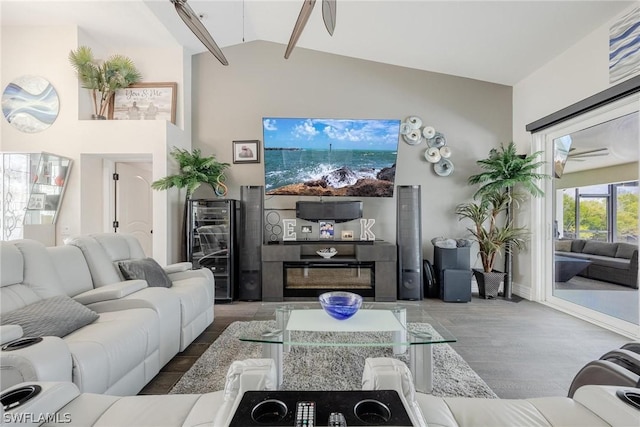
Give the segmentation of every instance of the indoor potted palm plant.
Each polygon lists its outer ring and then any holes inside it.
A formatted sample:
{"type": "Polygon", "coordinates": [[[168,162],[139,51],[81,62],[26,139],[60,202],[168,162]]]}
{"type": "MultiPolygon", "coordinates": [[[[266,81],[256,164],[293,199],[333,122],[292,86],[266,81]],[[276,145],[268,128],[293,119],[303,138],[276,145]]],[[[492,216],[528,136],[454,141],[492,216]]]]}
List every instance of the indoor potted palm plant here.
{"type": "MultiPolygon", "coordinates": [[[[186,226],[188,205],[188,200],[192,197],[197,188],[204,184],[210,185],[216,195],[222,197],[227,194],[227,188],[223,181],[225,181],[224,170],[228,168],[231,164],[220,162],[216,159],[214,155],[207,157],[202,157],[200,149],[187,150],[174,147],[169,154],[177,161],[180,171],[176,174],[167,176],[151,183],[151,188],[158,190],[166,190],[170,188],[186,189],[185,202],[183,213],[183,230],[186,226]]],[[[186,258],[186,240],[183,240],[182,245],[183,259],[186,258]]],[[[187,235],[183,232],[183,238],[187,235]]]]}
{"type": "Polygon", "coordinates": [[[455,210],[460,220],[467,219],[472,220],[473,226],[468,228],[479,247],[479,253],[482,263],[482,269],[472,269],[478,285],[480,297],[487,298],[493,298],[497,296],[500,284],[505,279],[505,273],[494,270],[494,266],[498,255],[507,250],[512,250],[514,247],[520,249],[525,246],[529,233],[524,227],[515,227],[510,219],[501,215],[510,203],[520,200],[520,196],[511,192],[504,191],[497,189],[489,189],[479,196],[478,200],[458,205],[455,210]]]}
{"type": "Polygon", "coordinates": [[[141,75],[130,58],[122,55],[113,55],[104,61],[95,60],[91,48],[81,45],[78,49],[69,53],[69,60],[72,66],[76,69],[78,76],[83,88],[89,89],[93,100],[94,112],[93,118],[100,119],[105,119],[108,105],[116,90],[125,88],[141,80],[141,75]]]}
{"type": "Polygon", "coordinates": [[[153,182],[151,188],[158,190],[164,190],[175,187],[181,189],[186,189],[186,199],[190,199],[196,189],[202,184],[209,184],[218,197],[226,195],[226,187],[224,184],[224,170],[228,168],[231,164],[219,162],[214,155],[207,157],[202,157],[200,149],[194,149],[191,151],[174,147],[169,154],[177,161],[179,168],[179,173],[170,175],[153,182]]]}
{"type": "MultiPolygon", "coordinates": [[[[468,184],[482,184],[473,196],[475,200],[495,191],[507,193],[506,205],[504,209],[507,224],[513,224],[514,203],[523,197],[510,195],[517,189],[534,197],[541,197],[545,193],[536,184],[539,180],[549,178],[547,174],[541,174],[536,171],[545,162],[538,159],[542,152],[537,152],[527,155],[518,154],[515,145],[512,141],[507,146],[501,145],[499,149],[491,149],[488,158],[476,161],[483,170],[480,174],[469,177],[468,184]]],[[[504,298],[511,299],[512,277],[512,252],[510,246],[512,242],[508,240],[504,243],[505,274],[504,298]]]]}

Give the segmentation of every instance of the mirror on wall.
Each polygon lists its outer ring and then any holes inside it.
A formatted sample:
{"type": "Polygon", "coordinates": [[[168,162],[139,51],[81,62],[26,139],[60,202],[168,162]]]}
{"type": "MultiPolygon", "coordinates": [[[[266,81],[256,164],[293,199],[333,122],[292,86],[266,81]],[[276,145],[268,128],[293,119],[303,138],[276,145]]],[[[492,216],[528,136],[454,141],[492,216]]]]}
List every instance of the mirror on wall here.
{"type": "Polygon", "coordinates": [[[553,192],[555,196],[554,203],[554,249],[553,254],[554,276],[551,295],[595,311],[631,323],[639,324],[638,265],[638,201],[639,113],[636,111],[557,138],[553,139],[554,165],[553,192]]]}

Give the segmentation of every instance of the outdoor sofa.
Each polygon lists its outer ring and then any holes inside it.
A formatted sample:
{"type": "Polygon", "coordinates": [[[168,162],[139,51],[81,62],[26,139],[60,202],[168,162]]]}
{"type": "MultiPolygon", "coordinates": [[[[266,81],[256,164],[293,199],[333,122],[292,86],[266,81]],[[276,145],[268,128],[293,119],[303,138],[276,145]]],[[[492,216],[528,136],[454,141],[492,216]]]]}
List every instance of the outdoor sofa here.
{"type": "Polygon", "coordinates": [[[638,246],[633,244],[618,242],[614,243],[577,239],[560,239],[555,242],[555,251],[556,255],[588,260],[592,263],[583,271],[577,275],[587,278],[614,283],[638,289],[638,246]]]}

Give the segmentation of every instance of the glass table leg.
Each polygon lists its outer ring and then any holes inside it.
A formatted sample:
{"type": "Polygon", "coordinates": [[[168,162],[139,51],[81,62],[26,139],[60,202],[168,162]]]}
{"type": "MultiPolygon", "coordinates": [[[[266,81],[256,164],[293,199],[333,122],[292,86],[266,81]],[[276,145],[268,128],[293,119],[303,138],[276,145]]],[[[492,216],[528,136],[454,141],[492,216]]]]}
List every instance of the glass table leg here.
{"type": "Polygon", "coordinates": [[[411,342],[415,344],[410,346],[409,365],[410,371],[412,372],[415,389],[420,392],[425,393],[431,393],[433,388],[433,357],[431,344],[417,344],[431,338],[430,334],[422,332],[414,332],[411,334],[411,342]]]}
{"type": "MultiPolygon", "coordinates": [[[[397,307],[391,310],[393,314],[402,326],[401,330],[393,332],[393,342],[398,343],[407,343],[407,334],[406,330],[407,324],[407,317],[406,308],[397,307]]],[[[407,345],[395,345],[393,348],[393,354],[397,355],[406,353],[407,349],[407,345]]]]}
{"type": "MultiPolygon", "coordinates": [[[[290,342],[290,332],[287,328],[287,326],[293,307],[289,305],[286,305],[281,307],[276,310],[276,328],[281,331],[282,331],[283,335],[282,337],[283,343],[290,342]]],[[[286,344],[283,344],[283,352],[287,354],[290,350],[290,345],[286,344]]]]}
{"type": "Polygon", "coordinates": [[[283,345],[281,344],[282,340],[282,331],[278,330],[279,331],[270,331],[262,333],[262,338],[266,341],[262,343],[262,358],[269,358],[274,360],[276,366],[277,384],[278,390],[283,382],[283,345]]]}

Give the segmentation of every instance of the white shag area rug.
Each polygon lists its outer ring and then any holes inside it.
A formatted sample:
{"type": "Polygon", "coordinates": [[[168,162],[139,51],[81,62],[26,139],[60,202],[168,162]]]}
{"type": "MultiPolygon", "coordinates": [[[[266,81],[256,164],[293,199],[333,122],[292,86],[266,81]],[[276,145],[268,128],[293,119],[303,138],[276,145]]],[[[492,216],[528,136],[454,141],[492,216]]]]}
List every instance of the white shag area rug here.
{"type": "MultiPolygon", "coordinates": [[[[372,347],[293,347],[284,357],[282,390],[361,390],[361,381],[365,358],[370,357],[393,357],[408,363],[407,355],[394,356],[391,347],[372,347]]],[[[204,393],[223,389],[228,368],[233,361],[262,357],[261,344],[240,341],[238,337],[250,330],[263,331],[275,328],[275,321],[233,322],[181,378],[169,393],[174,394],[204,393]]],[[[435,344],[433,348],[433,395],[493,398],[498,397],[479,376],[475,373],[458,353],[448,344],[435,344]]],[[[422,323],[413,323],[408,327],[434,332],[430,325],[422,323]]]]}

